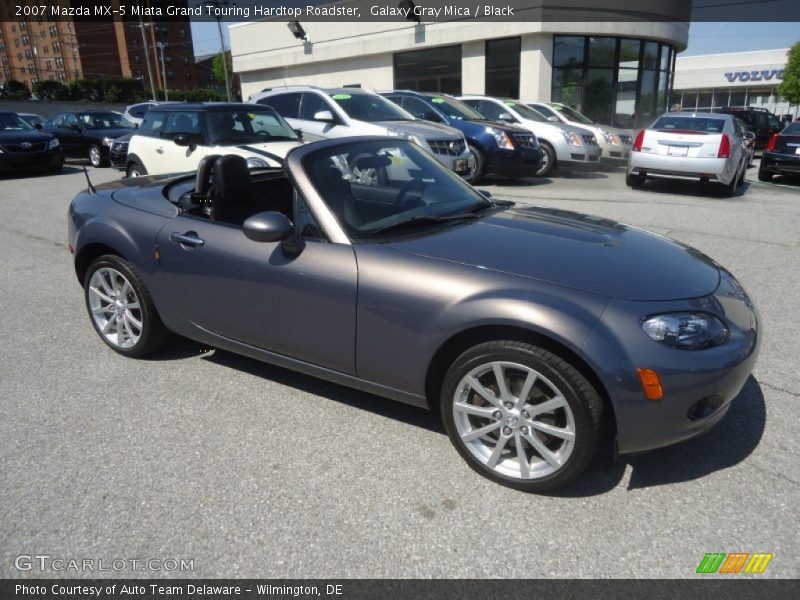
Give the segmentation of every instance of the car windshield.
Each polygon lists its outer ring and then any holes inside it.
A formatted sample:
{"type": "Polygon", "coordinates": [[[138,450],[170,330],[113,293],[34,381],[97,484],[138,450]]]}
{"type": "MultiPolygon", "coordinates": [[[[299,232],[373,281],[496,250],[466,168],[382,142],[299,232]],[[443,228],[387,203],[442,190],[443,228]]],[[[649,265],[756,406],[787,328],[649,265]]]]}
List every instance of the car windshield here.
{"type": "Polygon", "coordinates": [[[318,150],[303,158],[303,166],[315,187],[353,240],[376,240],[385,241],[393,236],[424,232],[478,218],[481,210],[490,206],[489,201],[419,147],[404,140],[392,141],[376,140],[343,144],[318,150]]]}
{"type": "Polygon", "coordinates": [[[482,120],[483,116],[475,110],[464,103],[456,99],[439,96],[430,96],[431,102],[436,105],[439,110],[451,119],[468,121],[473,120],[482,120]]]}
{"type": "Polygon", "coordinates": [[[30,124],[16,114],[16,113],[5,112],[0,114],[0,131],[9,131],[32,130],[33,128],[30,124]]]}
{"type": "Polygon", "coordinates": [[[205,113],[205,118],[209,139],[212,144],[225,145],[278,141],[299,140],[298,136],[288,123],[272,109],[264,106],[240,110],[220,111],[212,111],[205,113]]]}
{"type": "Polygon", "coordinates": [[[782,135],[800,135],[800,123],[792,123],[783,130],[782,135]]]}
{"type": "Polygon", "coordinates": [[[701,117],[679,116],[661,116],[652,127],[652,129],[667,131],[675,130],[702,133],[722,133],[726,122],[722,119],[701,117]]]}
{"type": "Polygon", "coordinates": [[[518,101],[512,100],[505,100],[504,103],[508,106],[516,111],[522,118],[539,122],[548,122],[546,118],[543,115],[532,108],[518,101]]]}
{"type": "Polygon", "coordinates": [[[332,93],[331,97],[351,118],[368,122],[391,121],[407,121],[414,120],[414,117],[390,101],[376,94],[358,93],[343,93],[332,93]]]}
{"type": "Polygon", "coordinates": [[[130,122],[121,114],[110,112],[94,112],[90,113],[79,113],[77,117],[80,124],[84,129],[131,129],[135,126],[130,122]]]}
{"type": "Polygon", "coordinates": [[[585,124],[595,124],[592,120],[575,110],[567,106],[563,105],[552,105],[552,108],[564,115],[569,121],[574,122],[585,124]]]}

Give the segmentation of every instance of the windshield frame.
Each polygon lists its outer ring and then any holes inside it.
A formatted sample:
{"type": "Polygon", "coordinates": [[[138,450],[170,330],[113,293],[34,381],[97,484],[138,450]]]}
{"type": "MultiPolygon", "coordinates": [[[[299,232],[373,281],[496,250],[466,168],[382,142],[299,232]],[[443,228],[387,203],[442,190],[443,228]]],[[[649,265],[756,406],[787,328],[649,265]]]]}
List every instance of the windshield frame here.
{"type": "Polygon", "coordinates": [[[294,129],[279,113],[269,106],[263,105],[255,105],[257,106],[237,109],[221,109],[210,111],[203,111],[201,121],[201,128],[205,130],[209,145],[222,146],[235,146],[241,144],[268,143],[272,142],[289,141],[300,142],[302,138],[298,135],[294,129]],[[234,115],[240,115],[245,114],[268,114],[272,117],[286,130],[289,135],[285,136],[265,136],[257,137],[256,133],[249,138],[244,137],[233,140],[224,140],[212,139],[211,132],[208,119],[209,115],[225,114],[234,115]],[[246,141],[249,139],[253,141],[246,141]]]}
{"type": "Polygon", "coordinates": [[[29,123],[17,113],[10,111],[2,111],[2,117],[12,117],[17,119],[17,123],[22,125],[22,127],[12,129],[6,128],[0,129],[0,132],[28,131],[37,129],[29,123]]]}
{"type": "Polygon", "coordinates": [[[562,105],[551,105],[550,107],[554,110],[564,115],[569,122],[585,125],[596,125],[596,123],[578,111],[566,105],[560,104],[562,105]]]}
{"type": "Polygon", "coordinates": [[[465,122],[481,120],[486,120],[479,112],[462,101],[448,96],[444,94],[425,93],[424,95],[436,108],[440,112],[450,119],[465,122]],[[456,111],[460,116],[455,116],[443,108],[444,105],[456,111]],[[435,102],[438,98],[442,102],[435,102]]]}
{"type": "Polygon", "coordinates": [[[535,109],[518,100],[508,99],[503,99],[502,103],[518,114],[520,118],[532,121],[553,124],[543,115],[535,109]]]}

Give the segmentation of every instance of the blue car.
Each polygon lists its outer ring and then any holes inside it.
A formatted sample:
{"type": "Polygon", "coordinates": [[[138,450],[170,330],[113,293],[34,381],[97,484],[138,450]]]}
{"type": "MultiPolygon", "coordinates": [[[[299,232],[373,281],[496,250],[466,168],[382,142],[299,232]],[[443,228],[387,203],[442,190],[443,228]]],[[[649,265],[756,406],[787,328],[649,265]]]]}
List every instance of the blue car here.
{"type": "Polygon", "coordinates": [[[382,93],[383,96],[399,105],[417,118],[444,124],[460,130],[467,139],[473,162],[471,183],[477,184],[489,173],[513,177],[528,177],[535,176],[541,165],[542,153],[535,135],[528,130],[517,126],[487,120],[479,113],[459,100],[444,94],[397,90],[382,93]]]}

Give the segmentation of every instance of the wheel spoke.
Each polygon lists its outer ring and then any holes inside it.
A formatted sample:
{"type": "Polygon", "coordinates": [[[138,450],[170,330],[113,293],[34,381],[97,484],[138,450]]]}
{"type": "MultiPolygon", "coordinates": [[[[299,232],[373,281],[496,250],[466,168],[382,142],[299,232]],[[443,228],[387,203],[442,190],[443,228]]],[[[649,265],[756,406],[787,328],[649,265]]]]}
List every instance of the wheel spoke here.
{"type": "Polygon", "coordinates": [[[502,423],[501,421],[497,421],[485,426],[478,429],[462,435],[462,442],[468,443],[473,441],[501,427],[502,423]]]}
{"type": "Polygon", "coordinates": [[[123,283],[121,287],[120,286],[120,291],[118,295],[121,301],[125,301],[127,299],[126,295],[131,289],[129,284],[127,280],[123,280],[123,283]]]}
{"type": "Polygon", "coordinates": [[[508,388],[507,382],[505,376],[501,363],[493,363],[493,369],[499,391],[499,395],[502,400],[506,401],[510,399],[510,394],[508,388]]]}
{"type": "Polygon", "coordinates": [[[502,408],[502,403],[491,391],[486,388],[477,380],[471,376],[467,376],[465,379],[468,386],[471,388],[486,401],[495,407],[502,408]]]}
{"type": "Polygon", "coordinates": [[[504,449],[510,439],[510,438],[503,435],[500,435],[492,453],[487,462],[487,466],[494,468],[497,464],[504,449]]]}
{"type": "Polygon", "coordinates": [[[518,398],[515,406],[517,409],[521,409],[530,394],[531,391],[538,378],[538,376],[534,371],[530,371],[527,376],[523,385],[522,389],[518,398]]]}
{"type": "Polygon", "coordinates": [[[574,440],[575,436],[574,432],[566,428],[560,428],[538,421],[532,421],[531,426],[544,433],[566,440],[574,440]]]}
{"type": "Polygon", "coordinates": [[[128,325],[132,325],[141,332],[142,328],[142,323],[133,316],[130,311],[126,311],[124,314],[126,321],[128,325]]]}
{"type": "Polygon", "coordinates": [[[526,479],[530,477],[530,464],[526,455],[521,434],[515,431],[514,435],[517,454],[520,467],[520,473],[522,477],[526,479]]]}
{"type": "Polygon", "coordinates": [[[107,306],[100,306],[92,309],[92,314],[106,314],[110,312],[112,312],[112,308],[110,306],[106,305],[107,306]]]}
{"type": "Polygon", "coordinates": [[[115,319],[112,315],[112,317],[109,317],[102,329],[102,333],[105,334],[109,333],[111,328],[115,321],[115,319]]]}
{"type": "Polygon", "coordinates": [[[138,301],[134,301],[134,302],[129,303],[124,306],[127,310],[131,310],[140,309],[140,305],[138,301]]]}
{"type": "Polygon", "coordinates": [[[115,291],[113,287],[113,280],[111,274],[99,272],[99,277],[101,285],[105,291],[108,296],[115,296],[115,291]]]}
{"type": "MultiPolygon", "coordinates": [[[[109,296],[98,288],[90,286],[90,291],[94,293],[103,301],[108,303],[112,303],[113,301],[109,296]]],[[[101,280],[102,282],[102,277],[101,280]]]]}
{"type": "Polygon", "coordinates": [[[560,467],[561,463],[558,457],[551,451],[532,433],[525,434],[525,439],[532,445],[534,449],[552,468],[556,469],[560,467]]]}
{"type": "Polygon", "coordinates": [[[531,415],[536,415],[544,413],[548,413],[561,408],[565,408],[567,405],[566,399],[561,396],[557,396],[540,404],[528,405],[525,408],[529,411],[531,415]]]}
{"type": "Polygon", "coordinates": [[[461,402],[456,402],[454,405],[454,410],[483,418],[492,418],[496,408],[492,407],[481,407],[461,402]]]}

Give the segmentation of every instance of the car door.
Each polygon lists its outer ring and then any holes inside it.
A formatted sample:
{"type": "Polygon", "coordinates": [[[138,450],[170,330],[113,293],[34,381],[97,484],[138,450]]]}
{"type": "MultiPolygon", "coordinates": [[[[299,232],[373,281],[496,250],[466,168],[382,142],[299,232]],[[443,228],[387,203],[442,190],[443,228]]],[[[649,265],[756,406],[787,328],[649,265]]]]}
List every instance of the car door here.
{"type": "Polygon", "coordinates": [[[322,95],[311,92],[306,92],[301,95],[301,99],[298,123],[300,128],[305,132],[325,138],[345,137],[353,134],[348,126],[342,123],[335,108],[322,95]],[[334,118],[334,122],[317,120],[313,117],[321,112],[329,112],[334,118]]]}
{"type": "Polygon", "coordinates": [[[82,142],[83,136],[77,116],[73,113],[63,113],[58,121],[57,130],[60,141],[62,143],[65,154],[72,156],[83,156],[83,146],[82,142]]]}
{"type": "Polygon", "coordinates": [[[307,131],[305,124],[299,118],[301,96],[301,92],[288,92],[268,96],[258,100],[257,103],[263,105],[271,107],[289,123],[294,128],[298,128],[307,131]]]}
{"type": "Polygon", "coordinates": [[[183,133],[191,135],[198,142],[202,142],[200,116],[197,111],[175,111],[166,113],[166,119],[160,131],[160,142],[154,143],[154,151],[158,157],[160,172],[167,173],[179,173],[194,170],[197,166],[202,155],[197,145],[188,147],[177,145],[173,140],[176,135],[183,133]]]}
{"type": "MultiPolygon", "coordinates": [[[[357,268],[352,245],[330,243],[322,239],[305,238],[306,246],[298,256],[286,254],[281,243],[259,243],[246,238],[241,227],[199,217],[182,215],[171,220],[158,234],[161,274],[178,318],[185,326],[201,328],[215,335],[344,373],[355,374],[355,355],[357,268]]],[[[310,231],[307,223],[302,230],[310,231]]]]}
{"type": "Polygon", "coordinates": [[[167,112],[153,109],[147,112],[139,129],[131,140],[128,150],[129,158],[137,158],[142,164],[147,173],[153,175],[167,173],[166,166],[162,160],[163,150],[161,132],[167,117],[167,112]],[[157,153],[157,148],[162,148],[162,153],[157,153]]]}

